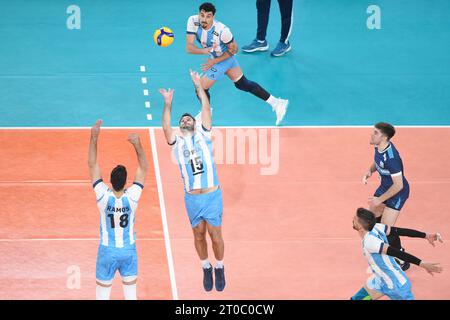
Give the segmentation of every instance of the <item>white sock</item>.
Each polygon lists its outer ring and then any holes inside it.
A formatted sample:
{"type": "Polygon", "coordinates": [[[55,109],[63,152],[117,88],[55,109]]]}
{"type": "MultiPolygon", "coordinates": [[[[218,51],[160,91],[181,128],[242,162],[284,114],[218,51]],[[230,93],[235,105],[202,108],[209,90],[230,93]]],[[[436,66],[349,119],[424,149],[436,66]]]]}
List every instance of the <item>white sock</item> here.
{"type": "Polygon", "coordinates": [[[266,101],[268,103],[273,107],[271,108],[275,108],[275,106],[278,101],[278,99],[271,95],[270,96],[266,101]]]}
{"type": "Polygon", "coordinates": [[[204,259],[206,260],[201,260],[202,267],[205,269],[208,269],[211,265],[208,259],[204,259]]]}
{"type": "Polygon", "coordinates": [[[216,263],[216,269],[221,268],[223,268],[224,267],[223,262],[223,260],[218,261],[220,260],[218,260],[216,263]]]}
{"type": "Polygon", "coordinates": [[[112,286],[106,287],[102,287],[104,286],[97,285],[96,288],[96,300],[109,300],[112,286]]]}
{"type": "Polygon", "coordinates": [[[123,289],[125,300],[137,300],[137,292],[136,287],[137,289],[137,284],[135,283],[136,284],[128,285],[123,284],[123,289]]]}

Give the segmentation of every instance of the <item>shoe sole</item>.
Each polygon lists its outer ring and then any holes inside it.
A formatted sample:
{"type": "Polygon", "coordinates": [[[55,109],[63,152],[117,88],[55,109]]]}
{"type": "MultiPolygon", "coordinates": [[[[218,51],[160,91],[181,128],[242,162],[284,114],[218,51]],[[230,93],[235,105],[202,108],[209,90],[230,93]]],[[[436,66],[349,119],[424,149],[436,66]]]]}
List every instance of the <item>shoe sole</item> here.
{"type": "Polygon", "coordinates": [[[269,46],[265,46],[267,47],[259,47],[252,49],[242,49],[242,51],[249,53],[250,53],[258,51],[267,51],[269,48],[269,46]]]}
{"type": "Polygon", "coordinates": [[[282,53],[278,54],[271,53],[271,55],[277,57],[282,56],[288,52],[291,51],[291,45],[289,48],[282,53]]]}

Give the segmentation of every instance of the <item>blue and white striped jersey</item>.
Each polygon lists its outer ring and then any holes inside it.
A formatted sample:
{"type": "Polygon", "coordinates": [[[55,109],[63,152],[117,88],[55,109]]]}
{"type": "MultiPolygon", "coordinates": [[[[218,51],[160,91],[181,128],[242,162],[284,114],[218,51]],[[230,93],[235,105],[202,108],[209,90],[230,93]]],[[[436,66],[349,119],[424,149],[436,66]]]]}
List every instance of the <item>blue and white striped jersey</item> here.
{"type": "Polygon", "coordinates": [[[198,15],[193,15],[188,18],[187,27],[187,34],[195,34],[197,41],[201,44],[203,48],[209,47],[213,47],[213,44],[218,44],[215,50],[211,52],[212,57],[215,58],[222,55],[223,53],[228,51],[227,45],[233,41],[233,36],[229,28],[222,23],[218,21],[214,20],[212,27],[208,30],[204,30],[201,26],[198,15]]]}
{"type": "Polygon", "coordinates": [[[407,276],[397,263],[393,257],[382,253],[383,247],[388,244],[388,242],[386,234],[387,226],[383,224],[377,223],[372,230],[367,233],[363,239],[362,243],[363,245],[363,255],[366,257],[375,277],[375,281],[390,289],[398,288],[404,285],[408,280],[407,276]]]}
{"type": "Polygon", "coordinates": [[[211,132],[204,129],[202,125],[198,125],[193,135],[189,137],[186,137],[178,135],[175,136],[175,141],[173,145],[173,151],[179,166],[184,184],[185,191],[190,191],[194,189],[201,189],[208,188],[219,185],[213,154],[213,149],[211,137],[211,132]]]}
{"type": "Polygon", "coordinates": [[[100,179],[93,184],[94,189],[96,196],[97,204],[100,214],[100,245],[118,248],[125,248],[133,246],[136,240],[136,236],[134,231],[135,215],[138,204],[143,188],[141,184],[135,182],[130,188],[126,189],[124,193],[120,198],[116,198],[112,190],[100,179]]]}

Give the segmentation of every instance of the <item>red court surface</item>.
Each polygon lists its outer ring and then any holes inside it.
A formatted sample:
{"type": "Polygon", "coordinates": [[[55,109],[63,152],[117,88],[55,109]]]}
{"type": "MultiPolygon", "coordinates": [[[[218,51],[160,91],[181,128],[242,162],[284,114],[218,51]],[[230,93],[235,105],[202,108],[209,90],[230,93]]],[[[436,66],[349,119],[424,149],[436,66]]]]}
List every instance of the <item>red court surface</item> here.
{"type": "MultiPolygon", "coordinates": [[[[99,215],[89,177],[87,157],[90,130],[1,130],[0,137],[2,152],[0,171],[0,191],[3,197],[3,222],[0,231],[0,299],[95,299],[95,265],[99,233],[99,215]],[[79,267],[81,278],[80,289],[70,289],[66,286],[72,272],[71,266],[79,267]]],[[[139,264],[138,297],[142,299],[172,299],[163,232],[148,130],[138,130],[149,160],[150,168],[136,218],[137,243],[139,264]]],[[[133,147],[126,141],[129,130],[102,130],[99,142],[98,157],[105,181],[109,181],[109,173],[116,164],[124,164],[128,170],[130,183],[137,165],[137,160],[133,147]]],[[[113,286],[111,298],[123,299],[122,287],[117,275],[113,286]]]]}
{"type": "MultiPolygon", "coordinates": [[[[362,254],[360,239],[352,227],[352,218],[356,207],[366,205],[378,182],[374,176],[365,187],[360,180],[373,158],[373,149],[368,145],[371,128],[284,128],[274,132],[279,134],[279,160],[272,159],[273,168],[279,167],[277,175],[261,175],[261,168],[269,166],[258,160],[256,164],[249,164],[248,156],[244,164],[217,164],[224,197],[224,216],[225,262],[227,285],[223,293],[203,292],[201,267],[194,248],[192,233],[184,207],[183,188],[178,167],[171,160],[170,148],[165,141],[161,130],[155,129],[158,157],[179,299],[347,299],[361,287],[367,277],[367,264],[362,254]]],[[[93,191],[88,180],[87,156],[89,129],[50,130],[12,130],[0,130],[1,159],[0,168],[0,189],[4,204],[3,223],[0,229],[0,299],[95,299],[95,264],[99,233],[99,219],[93,191]],[[81,272],[81,289],[67,289],[68,269],[71,265],[79,267],[81,272]]],[[[411,195],[401,214],[398,225],[432,232],[439,231],[446,240],[450,235],[450,225],[446,216],[450,208],[450,148],[450,128],[399,128],[394,141],[403,158],[406,176],[411,183],[411,195]]],[[[144,192],[139,205],[136,224],[139,265],[138,299],[172,299],[170,278],[156,181],[159,172],[154,168],[148,130],[107,129],[102,131],[99,143],[99,160],[106,182],[112,168],[119,162],[127,166],[131,181],[137,161],[132,147],[126,140],[128,132],[138,131],[147,153],[150,167],[144,192]]],[[[425,260],[442,262],[444,273],[432,277],[414,265],[408,272],[416,299],[450,299],[450,256],[447,242],[432,249],[425,240],[403,240],[407,250],[425,260]]],[[[112,291],[112,299],[123,299],[122,289],[117,274],[112,291]]],[[[248,129],[261,141],[257,134],[271,132],[265,129],[248,129]]],[[[226,129],[222,130],[214,135],[226,137],[226,129]]],[[[216,262],[210,249],[211,262],[216,262]]]]}
{"type": "MultiPolygon", "coordinates": [[[[173,254],[179,299],[347,299],[361,287],[367,277],[367,263],[362,254],[361,244],[357,234],[352,228],[352,218],[357,206],[367,206],[367,199],[376,189],[378,181],[375,175],[366,187],[361,181],[373,158],[373,150],[368,143],[371,128],[288,128],[279,130],[279,171],[277,175],[260,175],[260,164],[219,164],[217,168],[224,195],[224,208],[223,229],[225,244],[225,263],[227,286],[224,292],[205,293],[202,288],[202,271],[193,244],[193,237],[184,207],[183,188],[178,167],[171,160],[170,150],[165,141],[161,130],[157,131],[158,153],[173,254]]],[[[432,232],[439,231],[445,238],[450,236],[450,226],[446,217],[450,207],[450,169],[448,165],[450,158],[450,129],[399,128],[394,141],[403,158],[406,176],[411,183],[411,195],[401,214],[398,225],[432,232]]],[[[408,240],[403,241],[407,249],[425,260],[442,262],[444,273],[431,277],[425,271],[414,266],[408,272],[417,299],[449,299],[450,285],[450,256],[446,243],[433,248],[424,240],[408,240]]],[[[226,137],[225,129],[221,129],[220,137],[226,137]]],[[[210,248],[210,259],[214,264],[213,252],[210,248]]]]}

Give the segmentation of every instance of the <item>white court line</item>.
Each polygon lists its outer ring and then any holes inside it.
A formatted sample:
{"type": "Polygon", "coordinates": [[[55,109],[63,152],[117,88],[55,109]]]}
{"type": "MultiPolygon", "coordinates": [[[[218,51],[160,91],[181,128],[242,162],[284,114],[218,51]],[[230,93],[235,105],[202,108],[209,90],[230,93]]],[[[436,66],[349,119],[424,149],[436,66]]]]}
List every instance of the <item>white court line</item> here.
{"type": "MultiPolygon", "coordinates": [[[[341,129],[364,128],[373,128],[373,125],[358,125],[350,126],[346,125],[338,126],[329,126],[325,125],[323,126],[213,126],[213,128],[222,129],[228,129],[226,128],[235,129],[241,128],[244,129],[291,129],[291,128],[298,129],[322,129],[332,128],[341,129]]],[[[25,130],[66,130],[91,129],[91,127],[82,126],[78,127],[61,127],[55,126],[53,127],[0,127],[0,130],[8,129],[12,130],[16,129],[25,130]]],[[[124,126],[110,127],[106,126],[101,128],[106,130],[111,129],[113,130],[118,129],[162,129],[161,125],[156,126],[124,126]]],[[[436,125],[432,126],[418,125],[397,125],[396,128],[415,128],[419,129],[423,128],[425,129],[450,128],[450,125],[436,125]]]]}
{"type": "Polygon", "coordinates": [[[168,265],[171,284],[172,291],[172,295],[174,300],[179,300],[178,296],[176,282],[172,253],[170,241],[168,225],[163,191],[162,184],[161,176],[160,174],[158,157],[154,129],[149,129],[152,153],[154,164],[159,200],[165,241],[168,265]]]}

